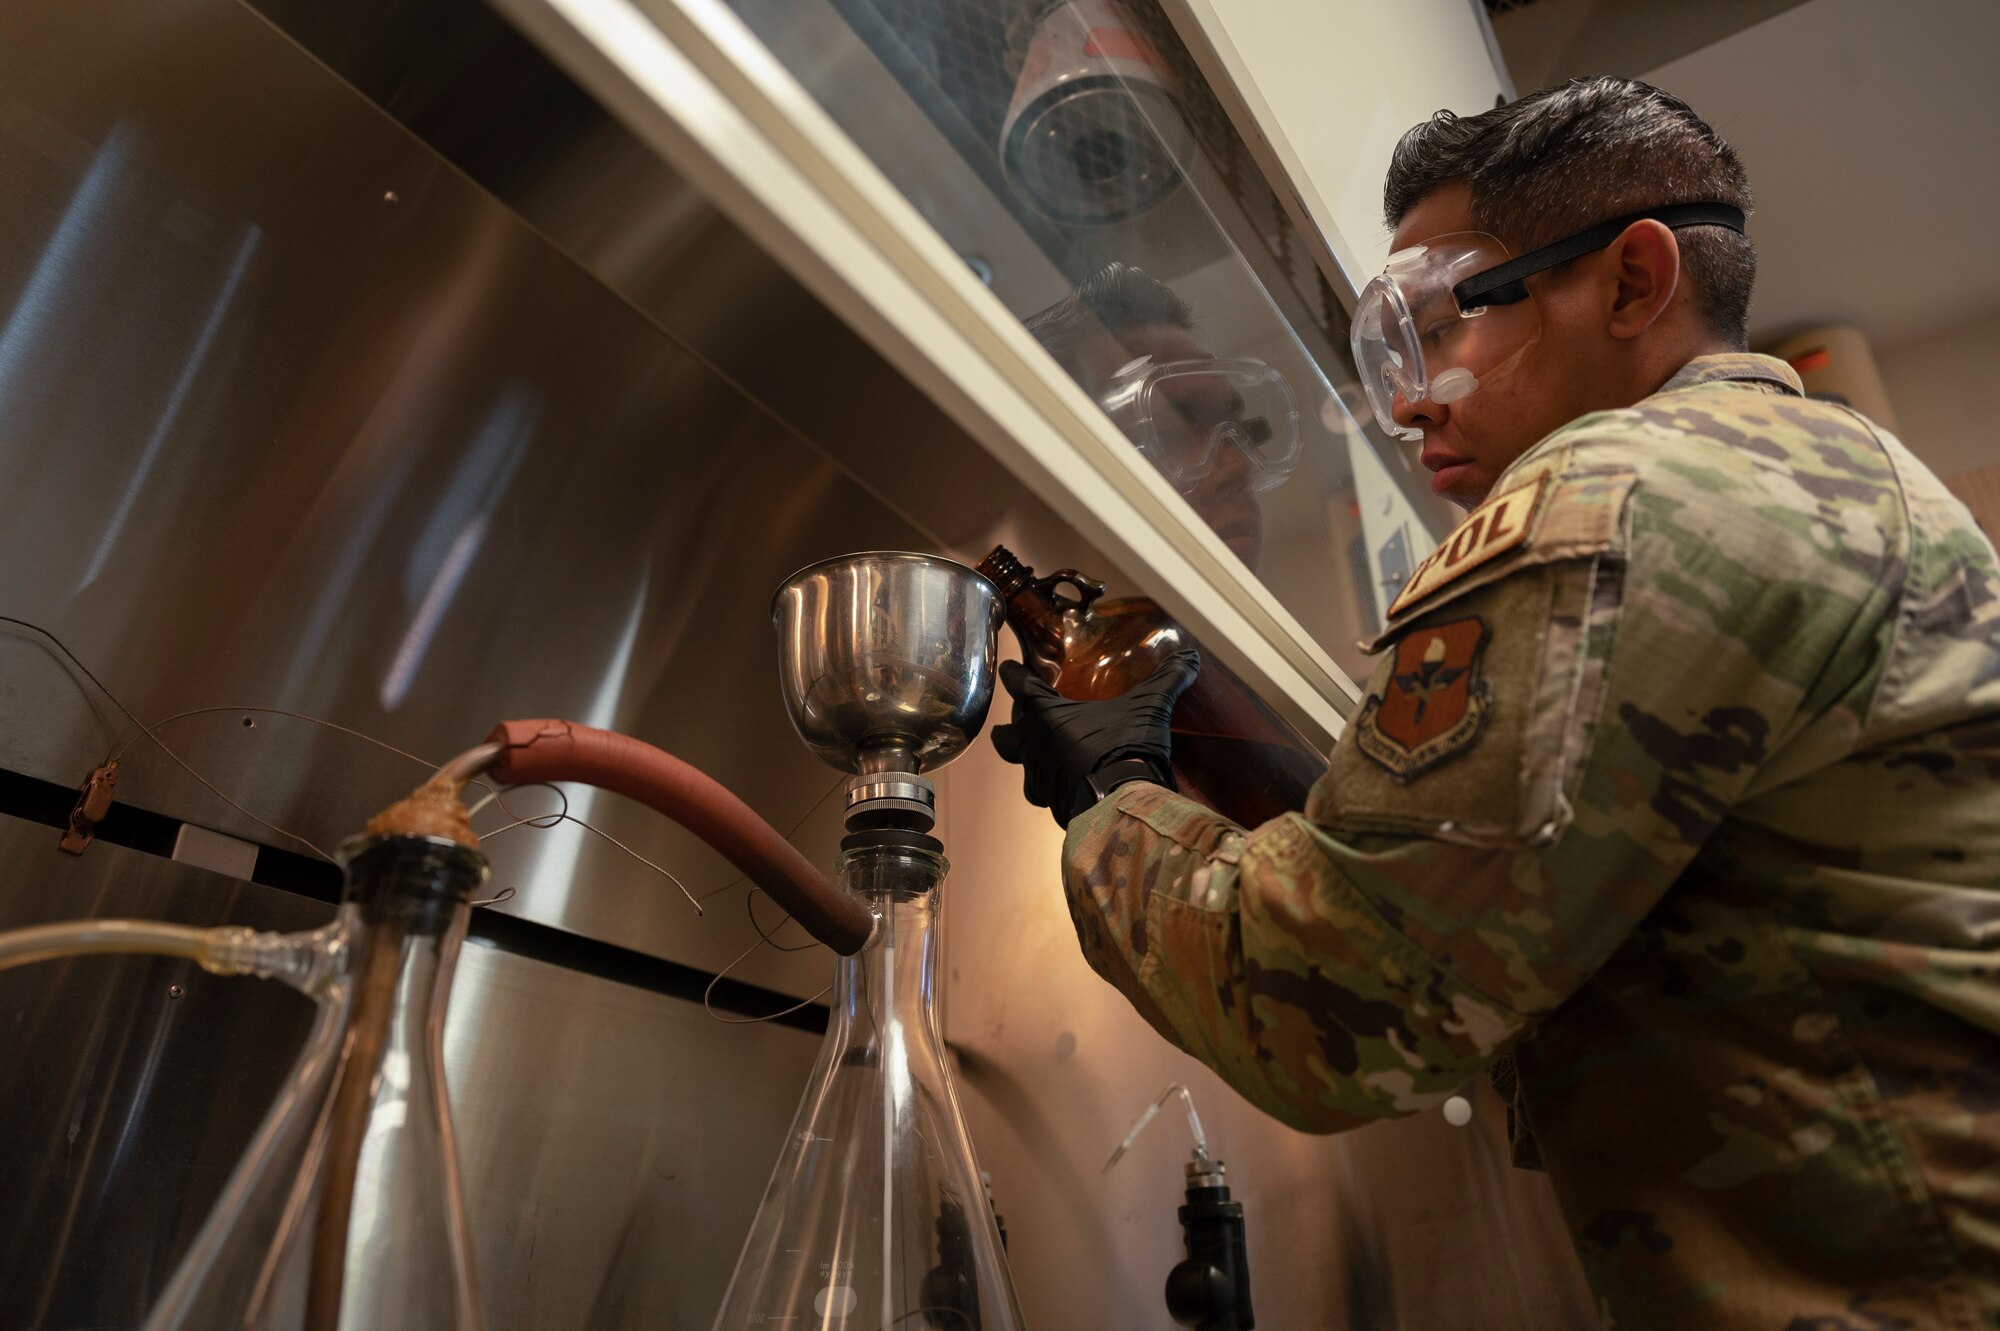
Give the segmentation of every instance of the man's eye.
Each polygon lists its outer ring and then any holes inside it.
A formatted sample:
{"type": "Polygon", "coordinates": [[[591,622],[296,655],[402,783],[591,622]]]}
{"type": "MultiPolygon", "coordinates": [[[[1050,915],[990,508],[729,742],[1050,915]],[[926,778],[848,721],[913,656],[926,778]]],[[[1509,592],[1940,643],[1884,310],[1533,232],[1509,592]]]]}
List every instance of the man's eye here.
{"type": "Polygon", "coordinates": [[[1191,393],[1174,401],[1175,410],[1192,428],[1204,430],[1222,422],[1236,419],[1244,410],[1244,402],[1239,394],[1191,393]]]}

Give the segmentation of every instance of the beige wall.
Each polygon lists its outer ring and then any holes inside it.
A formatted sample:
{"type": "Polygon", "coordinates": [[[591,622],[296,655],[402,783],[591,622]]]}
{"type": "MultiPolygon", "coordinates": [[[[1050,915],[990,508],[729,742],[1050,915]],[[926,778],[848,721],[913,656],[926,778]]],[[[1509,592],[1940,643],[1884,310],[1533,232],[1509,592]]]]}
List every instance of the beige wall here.
{"type": "Polygon", "coordinates": [[[2000,463],[1968,472],[1961,473],[1948,479],[1947,484],[1960,500],[1966,504],[1990,538],[2000,538],[2000,463]]]}
{"type": "Polygon", "coordinates": [[[1994,381],[2000,377],[2000,309],[1973,320],[1875,353],[1882,377],[1900,424],[1899,438],[1921,459],[1946,480],[2000,463],[2000,426],[1996,426],[1994,381]]]}
{"type": "Polygon", "coordinates": [[[1483,1084],[1475,1089],[1473,1125],[1455,1130],[1436,1112],[1335,1137],[1301,1135],[1260,1114],[1202,1066],[1164,1042],[1082,958],[1059,883],[1060,834],[1046,812],[1022,801],[1019,769],[1002,764],[985,740],[939,775],[940,833],[954,867],[946,888],[945,1034],[959,1056],[959,1091],[981,1166],[991,1172],[1028,1325],[1040,1328],[1170,1329],[1161,1293],[1167,1271],[1185,1255],[1176,1215],[1190,1140],[1183,1116],[1163,1112],[1112,1174],[1102,1165],[1144,1106],[1172,1081],[1187,1084],[1246,1216],[1258,1324],[1279,1331],[1451,1328],[1455,1331],[1561,1331],[1598,1325],[1546,1181],[1507,1162],[1503,1106],[1483,1084]]]}

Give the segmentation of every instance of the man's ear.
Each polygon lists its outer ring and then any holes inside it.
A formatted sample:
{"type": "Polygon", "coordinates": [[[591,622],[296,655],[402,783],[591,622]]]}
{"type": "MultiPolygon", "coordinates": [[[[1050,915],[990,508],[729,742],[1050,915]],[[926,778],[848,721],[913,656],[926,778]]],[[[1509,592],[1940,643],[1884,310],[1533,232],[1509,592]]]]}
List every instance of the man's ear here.
{"type": "Polygon", "coordinates": [[[1657,220],[1647,219],[1632,223],[1606,251],[1607,263],[1617,283],[1606,329],[1613,337],[1628,338],[1640,335],[1671,307],[1680,283],[1681,267],[1677,241],[1671,229],[1657,220]]]}

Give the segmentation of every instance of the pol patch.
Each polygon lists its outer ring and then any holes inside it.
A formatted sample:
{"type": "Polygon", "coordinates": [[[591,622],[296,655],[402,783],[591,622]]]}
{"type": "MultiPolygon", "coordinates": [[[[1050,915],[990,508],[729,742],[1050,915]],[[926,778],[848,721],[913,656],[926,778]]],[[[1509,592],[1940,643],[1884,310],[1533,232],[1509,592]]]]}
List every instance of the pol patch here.
{"type": "Polygon", "coordinates": [[[1474,616],[1409,631],[1396,645],[1392,667],[1381,697],[1369,696],[1354,723],[1357,749],[1405,783],[1469,751],[1479,736],[1491,711],[1491,688],[1480,672],[1480,658],[1491,636],[1482,618],[1474,616]]]}

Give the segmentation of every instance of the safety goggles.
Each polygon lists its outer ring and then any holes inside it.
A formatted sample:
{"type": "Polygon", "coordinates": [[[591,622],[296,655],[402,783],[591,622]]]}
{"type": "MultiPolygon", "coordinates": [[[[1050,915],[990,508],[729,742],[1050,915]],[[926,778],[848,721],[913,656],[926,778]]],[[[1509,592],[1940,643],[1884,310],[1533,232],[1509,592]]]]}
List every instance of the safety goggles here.
{"type": "Polygon", "coordinates": [[[1191,494],[1233,454],[1244,461],[1249,487],[1260,492],[1282,484],[1296,467],[1302,448],[1297,409],[1286,379],[1273,367],[1255,359],[1198,359],[1162,361],[1143,356],[1118,369],[1098,396],[1100,405],[1154,467],[1182,494],[1191,494]]]}
{"type": "Polygon", "coordinates": [[[1395,401],[1449,403],[1461,400],[1518,362],[1540,334],[1540,321],[1524,279],[1610,245],[1634,222],[1651,219],[1673,228],[1716,224],[1741,233],[1746,218],[1740,208],[1720,203],[1692,203],[1646,210],[1607,221],[1516,258],[1499,239],[1484,233],[1454,233],[1391,254],[1384,271],[1362,291],[1350,333],[1355,363],[1374,415],[1385,431],[1409,440],[1421,439],[1420,429],[1398,426],[1393,413],[1395,401]]]}

